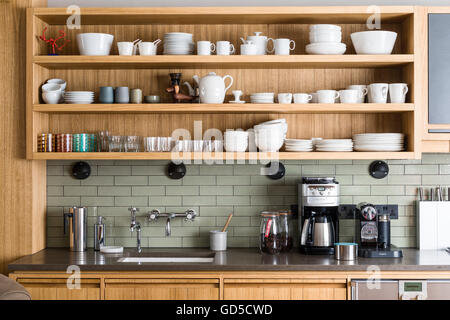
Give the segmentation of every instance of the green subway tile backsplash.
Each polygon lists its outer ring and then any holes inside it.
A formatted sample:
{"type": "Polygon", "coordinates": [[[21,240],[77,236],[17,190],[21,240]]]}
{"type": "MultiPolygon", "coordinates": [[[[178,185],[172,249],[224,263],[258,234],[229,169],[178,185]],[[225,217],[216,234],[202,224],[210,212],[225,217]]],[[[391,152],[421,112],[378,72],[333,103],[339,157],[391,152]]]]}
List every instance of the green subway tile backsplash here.
{"type": "MultiPolygon", "coordinates": [[[[361,201],[368,201],[377,204],[399,204],[399,219],[392,223],[392,240],[394,244],[405,247],[414,247],[416,239],[414,201],[417,197],[417,186],[450,186],[450,154],[424,154],[422,160],[388,160],[391,169],[388,178],[377,180],[368,175],[369,160],[301,160],[285,161],[286,175],[282,180],[273,180],[259,175],[261,166],[252,164],[197,165],[193,164],[187,165],[187,176],[180,180],[172,180],[165,176],[167,161],[89,161],[93,174],[86,180],[75,180],[70,175],[71,161],[48,161],[47,180],[47,246],[52,247],[65,247],[68,243],[63,233],[62,212],[71,205],[83,205],[89,208],[89,238],[96,215],[106,216],[107,244],[136,246],[135,234],[130,233],[128,207],[132,205],[141,208],[138,219],[143,225],[143,246],[156,247],[207,247],[209,243],[208,231],[222,228],[229,213],[233,211],[234,217],[230,225],[228,241],[230,247],[250,247],[258,245],[259,213],[264,210],[282,210],[297,202],[297,185],[302,175],[334,175],[341,184],[341,203],[356,204],[361,201]],[[149,210],[158,209],[162,211],[181,212],[189,208],[195,209],[199,215],[198,219],[190,223],[180,219],[172,220],[172,237],[164,237],[164,218],[154,223],[147,222],[145,216],[149,210]]],[[[341,231],[342,238],[351,240],[346,232],[350,232],[354,229],[346,221],[341,231]]],[[[94,242],[90,239],[89,246],[94,242]]]]}

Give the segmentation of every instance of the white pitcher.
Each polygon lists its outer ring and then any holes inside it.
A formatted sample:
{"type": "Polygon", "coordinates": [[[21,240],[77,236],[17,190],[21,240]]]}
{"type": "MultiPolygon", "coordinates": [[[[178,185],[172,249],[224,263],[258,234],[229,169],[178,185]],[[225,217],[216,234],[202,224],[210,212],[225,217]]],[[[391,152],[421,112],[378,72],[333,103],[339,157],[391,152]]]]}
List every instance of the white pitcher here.
{"type": "Polygon", "coordinates": [[[217,75],[213,72],[210,72],[209,74],[201,78],[199,82],[200,99],[200,103],[213,104],[221,104],[224,102],[226,91],[232,86],[233,82],[233,78],[229,75],[222,77],[217,75]],[[230,79],[230,84],[225,88],[225,81],[226,77],[230,79]]]}

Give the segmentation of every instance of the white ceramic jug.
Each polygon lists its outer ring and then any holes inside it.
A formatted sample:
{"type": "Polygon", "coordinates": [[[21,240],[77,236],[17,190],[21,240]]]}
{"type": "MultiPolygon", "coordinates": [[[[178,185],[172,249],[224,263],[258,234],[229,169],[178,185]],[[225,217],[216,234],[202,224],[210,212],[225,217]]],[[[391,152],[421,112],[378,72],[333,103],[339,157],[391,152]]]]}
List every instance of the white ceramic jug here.
{"type": "Polygon", "coordinates": [[[201,78],[199,82],[200,99],[200,103],[213,104],[221,104],[224,102],[225,96],[226,91],[232,86],[233,82],[233,78],[229,75],[222,77],[217,75],[213,72],[210,72],[209,74],[201,78]],[[226,77],[230,79],[230,84],[225,88],[225,81],[226,77]]]}

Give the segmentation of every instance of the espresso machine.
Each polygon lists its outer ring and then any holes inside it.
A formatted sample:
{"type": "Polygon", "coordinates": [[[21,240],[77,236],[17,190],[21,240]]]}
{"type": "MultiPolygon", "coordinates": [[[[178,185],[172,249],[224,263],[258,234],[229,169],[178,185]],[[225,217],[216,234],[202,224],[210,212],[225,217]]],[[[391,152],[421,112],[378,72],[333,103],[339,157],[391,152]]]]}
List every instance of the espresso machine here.
{"type": "Polygon", "coordinates": [[[334,243],[338,242],[339,228],[339,184],[334,177],[302,177],[302,183],[298,185],[299,195],[299,207],[301,211],[299,222],[300,248],[301,252],[306,254],[327,255],[334,255],[334,243]]]}
{"type": "Polygon", "coordinates": [[[380,215],[374,205],[366,202],[361,202],[356,207],[355,211],[356,217],[355,221],[356,231],[356,238],[359,245],[358,248],[358,254],[360,257],[371,258],[380,258],[384,257],[393,258],[398,258],[402,257],[402,251],[393,245],[391,244],[390,225],[390,218],[389,214],[380,215]]]}

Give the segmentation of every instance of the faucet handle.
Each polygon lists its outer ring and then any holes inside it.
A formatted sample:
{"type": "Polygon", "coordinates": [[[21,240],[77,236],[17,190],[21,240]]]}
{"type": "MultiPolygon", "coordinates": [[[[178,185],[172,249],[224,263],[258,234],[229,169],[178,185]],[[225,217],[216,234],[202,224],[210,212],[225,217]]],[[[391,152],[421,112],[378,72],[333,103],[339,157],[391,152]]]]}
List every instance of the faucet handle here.
{"type": "Polygon", "coordinates": [[[196,211],[192,209],[187,209],[189,210],[185,211],[185,215],[186,215],[185,221],[188,221],[192,222],[195,218],[197,215],[196,211]]]}
{"type": "Polygon", "coordinates": [[[151,221],[156,221],[158,218],[160,214],[160,211],[156,209],[151,211],[148,214],[148,220],[151,221]]]}

